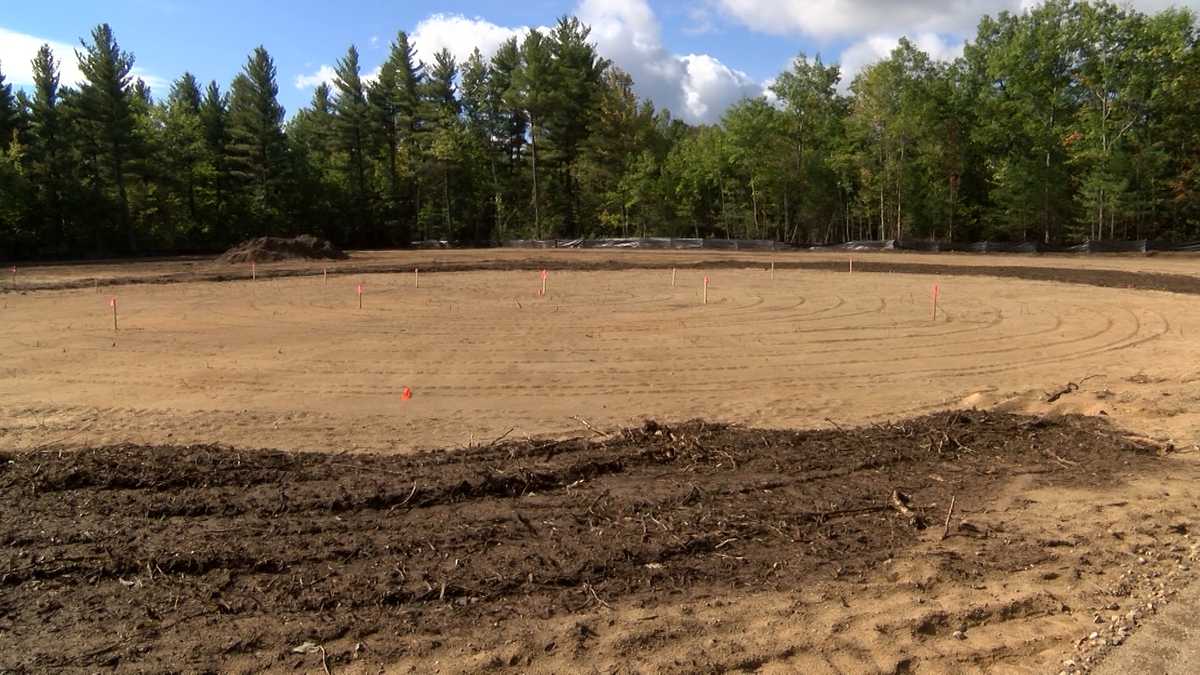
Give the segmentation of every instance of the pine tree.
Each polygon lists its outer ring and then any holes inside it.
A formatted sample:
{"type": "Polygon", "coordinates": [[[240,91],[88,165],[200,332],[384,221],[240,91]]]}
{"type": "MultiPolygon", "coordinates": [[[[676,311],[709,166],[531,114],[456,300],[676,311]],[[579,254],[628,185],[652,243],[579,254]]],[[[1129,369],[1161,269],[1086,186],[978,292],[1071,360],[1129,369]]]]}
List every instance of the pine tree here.
{"type": "Polygon", "coordinates": [[[213,80],[207,86],[199,108],[199,117],[204,141],[205,161],[211,168],[211,173],[207,182],[207,188],[212,194],[211,203],[206,210],[206,219],[209,238],[216,242],[226,242],[230,237],[227,220],[228,206],[227,202],[230,180],[228,158],[229,133],[228,128],[228,97],[221,92],[218,84],[213,80]]]}
{"type": "Polygon", "coordinates": [[[169,170],[167,177],[174,186],[185,206],[188,224],[193,228],[200,228],[202,221],[198,193],[205,174],[211,171],[207,158],[203,118],[201,114],[201,94],[197,80],[191,73],[184,73],[172,86],[165,105],[161,110],[162,121],[160,127],[164,142],[163,147],[164,159],[169,170]]]}
{"type": "Polygon", "coordinates": [[[521,46],[519,66],[513,70],[509,89],[504,93],[506,105],[523,112],[529,122],[532,180],[531,204],[533,212],[533,236],[538,239],[543,237],[541,200],[539,192],[538,139],[544,134],[545,118],[557,103],[554,79],[554,64],[548,41],[540,31],[531,29],[521,46]]]}
{"type": "Polygon", "coordinates": [[[296,184],[295,194],[303,214],[303,221],[323,233],[326,238],[342,242],[350,241],[352,234],[345,226],[344,219],[337,217],[342,211],[339,205],[344,202],[339,182],[340,167],[335,166],[334,158],[335,154],[333,104],[331,90],[327,84],[321,83],[315,89],[309,106],[300,110],[288,124],[286,133],[293,158],[296,184]]]}
{"type": "Polygon", "coordinates": [[[369,134],[370,113],[361,76],[358,50],[352,45],[344,57],[336,63],[334,84],[337,94],[334,105],[334,125],[337,132],[337,146],[344,154],[347,160],[346,170],[350,187],[348,210],[352,217],[353,230],[363,243],[375,242],[366,231],[371,212],[371,196],[368,191],[366,148],[369,134]]]}
{"type": "Polygon", "coordinates": [[[69,238],[66,207],[70,169],[68,162],[67,132],[62,115],[60,100],[60,72],[58,64],[49,45],[42,45],[32,62],[34,94],[31,104],[31,125],[30,172],[37,190],[37,212],[42,215],[43,223],[39,231],[63,252],[71,250],[73,242],[69,238]]]}
{"type": "Polygon", "coordinates": [[[388,59],[382,64],[379,77],[369,88],[368,101],[376,132],[381,140],[377,145],[389,179],[384,211],[395,224],[389,235],[394,242],[407,244],[409,240],[409,220],[416,211],[413,206],[405,213],[405,205],[415,200],[416,189],[412,181],[406,184],[404,179],[415,174],[411,167],[416,161],[415,135],[419,100],[418,92],[423,78],[423,72],[407,34],[401,31],[391,46],[388,59]]]}
{"type": "Polygon", "coordinates": [[[78,103],[82,133],[88,136],[96,152],[98,165],[96,169],[104,172],[99,179],[115,191],[117,224],[125,234],[129,250],[137,250],[137,240],[130,214],[127,186],[127,164],[133,158],[134,144],[134,118],[131,104],[134,93],[130,76],[134,60],[133,55],[121,50],[108,24],[101,24],[91,32],[92,43],[81,41],[83,51],[76,52],[85,81],[79,90],[78,103]]]}
{"type": "Polygon", "coordinates": [[[610,62],[599,56],[594,44],[589,43],[590,29],[576,17],[561,17],[549,37],[548,46],[552,61],[554,102],[544,115],[548,141],[552,144],[558,162],[562,169],[561,179],[566,197],[564,223],[570,237],[582,233],[578,217],[579,205],[579,192],[575,170],[582,146],[590,134],[602,88],[602,77],[610,62]]]}
{"type": "Polygon", "coordinates": [[[18,112],[16,102],[12,92],[12,86],[5,82],[6,78],[3,71],[3,63],[0,63],[0,149],[6,149],[9,143],[13,141],[13,135],[17,129],[18,112]]]}
{"type": "Polygon", "coordinates": [[[281,225],[286,163],[286,143],[281,127],[285,112],[277,100],[278,88],[274,62],[264,47],[259,46],[250,55],[242,71],[232,82],[229,105],[229,143],[227,147],[232,177],[238,180],[247,199],[245,215],[251,220],[244,227],[259,234],[272,234],[281,225]]]}
{"type": "Polygon", "coordinates": [[[423,129],[428,139],[424,145],[438,175],[434,178],[440,185],[442,208],[442,238],[453,238],[453,210],[451,200],[451,174],[462,153],[462,135],[458,117],[460,110],[455,83],[458,77],[458,67],[456,61],[449,51],[443,48],[436,53],[434,63],[422,87],[423,129]]]}

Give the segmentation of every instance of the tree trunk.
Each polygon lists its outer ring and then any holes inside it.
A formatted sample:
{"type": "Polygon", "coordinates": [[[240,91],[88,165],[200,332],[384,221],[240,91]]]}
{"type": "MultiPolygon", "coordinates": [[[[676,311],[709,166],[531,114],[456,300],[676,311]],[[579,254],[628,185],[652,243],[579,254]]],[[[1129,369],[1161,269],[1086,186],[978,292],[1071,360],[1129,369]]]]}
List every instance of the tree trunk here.
{"type": "Polygon", "coordinates": [[[539,240],[542,239],[539,204],[538,183],[537,141],[536,121],[532,114],[530,117],[532,164],[532,196],[535,221],[535,238],[539,240]]]}
{"type": "Polygon", "coordinates": [[[123,164],[118,153],[114,149],[114,159],[113,164],[114,176],[117,186],[120,211],[119,216],[127,237],[130,252],[137,251],[137,244],[128,206],[125,178],[123,172],[123,164]]]}
{"type": "Polygon", "coordinates": [[[448,239],[452,239],[451,232],[452,226],[451,207],[449,185],[449,170],[448,163],[443,165],[444,201],[444,217],[445,235],[448,239]]]}

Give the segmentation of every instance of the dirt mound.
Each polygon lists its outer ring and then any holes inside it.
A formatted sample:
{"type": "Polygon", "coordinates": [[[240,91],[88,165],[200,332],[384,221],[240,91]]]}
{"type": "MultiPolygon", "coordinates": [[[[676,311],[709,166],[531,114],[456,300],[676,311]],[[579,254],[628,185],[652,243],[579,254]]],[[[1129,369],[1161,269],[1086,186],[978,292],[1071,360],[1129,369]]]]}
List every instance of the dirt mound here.
{"type": "Polygon", "coordinates": [[[217,262],[227,264],[237,264],[251,262],[268,262],[303,259],[344,259],[349,257],[330,242],[311,235],[302,235],[294,238],[262,237],[245,241],[232,248],[218,258],[217,262]]]}
{"type": "MultiPolygon", "coordinates": [[[[1000,483],[1018,472],[1053,485],[1102,485],[1153,457],[1098,419],[1048,419],[957,411],[864,430],[764,431],[695,422],[670,428],[653,423],[600,438],[496,443],[455,452],[398,457],[239,451],[215,446],[159,447],[123,446],[73,452],[45,451],[0,458],[0,625],[9,648],[0,653],[0,670],[273,670],[314,666],[314,657],[339,667],[363,658],[383,665],[401,658],[437,659],[444,641],[460,650],[466,639],[487,640],[478,629],[524,618],[576,620],[619,603],[646,609],[663,602],[803,587],[827,578],[860,578],[916,541],[923,526],[937,527],[952,494],[961,508],[982,509],[1000,483]]],[[[948,559],[943,574],[950,579],[974,579],[986,571],[1008,573],[1044,559],[1043,545],[1015,537],[989,539],[970,560],[948,559]]],[[[598,626],[578,622],[575,639],[519,656],[522,669],[561,650],[588,650],[598,626]]]]}

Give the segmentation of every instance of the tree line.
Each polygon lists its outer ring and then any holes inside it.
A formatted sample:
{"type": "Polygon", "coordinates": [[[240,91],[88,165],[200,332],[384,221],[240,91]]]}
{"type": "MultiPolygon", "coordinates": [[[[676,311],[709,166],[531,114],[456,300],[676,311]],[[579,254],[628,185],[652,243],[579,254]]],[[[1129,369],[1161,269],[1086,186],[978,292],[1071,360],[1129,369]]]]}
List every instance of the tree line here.
{"type": "Polygon", "coordinates": [[[599,55],[584,24],[572,16],[503,44],[489,59],[477,51],[461,64],[445,49],[423,64],[407,34],[399,32],[377,74],[367,77],[353,45],[336,64],[334,82],[317,86],[310,104],[288,117],[279,102],[276,66],[264,47],[255,49],[227,89],[185,72],[160,99],[132,72],[134,56],[120,47],[109,25],[98,25],[75,53],[84,81],[66,85],[51,47],[43,46],[32,62],[34,86],[15,92],[0,70],[0,255],[35,257],[210,251],[253,236],[316,233],[349,247],[402,246],[423,238],[481,242],[507,239],[594,236],[712,236],[822,242],[868,238],[932,238],[964,240],[1200,239],[1200,56],[1194,15],[1182,8],[1147,14],[1106,2],[1051,0],[1029,11],[983,18],[960,59],[937,61],[908,41],[855,76],[844,94],[839,67],[802,54],[772,82],[767,96],[740,101],[714,125],[689,125],[636,95],[632,78],[599,55]]]}

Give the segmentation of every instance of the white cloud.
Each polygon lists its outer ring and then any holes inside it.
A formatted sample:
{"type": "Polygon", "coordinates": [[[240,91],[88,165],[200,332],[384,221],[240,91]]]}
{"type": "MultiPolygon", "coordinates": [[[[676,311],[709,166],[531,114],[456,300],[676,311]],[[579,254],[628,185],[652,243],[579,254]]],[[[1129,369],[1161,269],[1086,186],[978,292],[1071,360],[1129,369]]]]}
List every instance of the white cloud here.
{"type": "MultiPolygon", "coordinates": [[[[596,43],[600,54],[631,74],[639,95],[651,99],[656,106],[669,108],[674,115],[690,122],[715,122],[728,106],[745,97],[763,95],[763,87],[743,72],[730,67],[706,54],[675,55],[663,46],[658,20],[646,0],[582,0],[574,13],[592,29],[590,39],[596,43]]],[[[464,15],[437,13],[421,21],[409,35],[419,58],[428,65],[441,48],[447,48],[461,65],[477,47],[485,57],[491,57],[502,43],[512,37],[523,38],[530,28],[501,26],[481,18],[469,18],[464,15]]],[[[332,66],[322,65],[314,72],[297,76],[294,81],[297,89],[311,88],[322,82],[331,83],[334,76],[332,66]]],[[[363,78],[369,80],[379,73],[377,69],[363,78]]]]}
{"type": "Polygon", "coordinates": [[[476,47],[487,59],[507,40],[514,37],[520,39],[529,31],[527,27],[504,27],[479,18],[472,19],[460,14],[437,13],[421,21],[409,35],[410,40],[416,49],[418,58],[426,64],[432,64],[436,53],[445,47],[460,64],[467,60],[476,47]]]}
{"type": "MultiPolygon", "coordinates": [[[[880,34],[870,36],[852,44],[842,52],[840,63],[842,70],[842,79],[840,86],[843,91],[847,90],[854,76],[868,66],[887,58],[898,45],[901,36],[894,34],[880,34]]],[[[920,49],[936,60],[947,61],[955,59],[963,53],[964,41],[960,39],[946,38],[934,33],[922,33],[913,35],[908,38],[920,49]]]]}
{"type": "MultiPolygon", "coordinates": [[[[820,41],[850,41],[840,57],[844,88],[862,68],[887,56],[896,45],[900,36],[906,35],[934,58],[951,59],[961,54],[963,41],[972,37],[980,19],[986,14],[995,15],[1003,11],[1018,13],[1041,4],[1040,0],[909,0],[902,2],[891,0],[714,0],[728,17],[755,31],[776,35],[804,35],[820,41]]],[[[1159,11],[1172,6],[1186,6],[1200,11],[1200,0],[1126,0],[1120,3],[1147,12],[1159,11]]]]}
{"type": "MultiPolygon", "coordinates": [[[[307,89],[314,88],[321,84],[327,84],[332,90],[335,86],[336,72],[332,66],[323,63],[317,70],[309,74],[297,75],[294,79],[294,84],[297,89],[307,89]]],[[[377,81],[383,66],[378,66],[372,69],[360,73],[360,77],[363,83],[368,85],[377,81]]]]}
{"type": "MultiPolygon", "coordinates": [[[[715,0],[724,13],[753,30],[774,34],[803,34],[819,38],[860,38],[866,35],[897,32],[907,34],[930,33],[965,35],[972,34],[980,18],[986,14],[995,15],[1002,11],[1020,12],[1041,4],[1040,0],[907,0],[903,3],[892,0],[715,0]]],[[[1119,3],[1147,12],[1155,12],[1174,6],[1182,6],[1200,10],[1200,0],[1125,0],[1119,3]]]]}
{"type": "MultiPolygon", "coordinates": [[[[437,52],[444,48],[448,49],[460,64],[468,59],[475,48],[479,48],[484,57],[491,57],[502,43],[511,37],[521,38],[529,29],[524,27],[514,28],[503,27],[479,18],[472,19],[459,15],[437,13],[421,21],[409,35],[410,43],[415,46],[418,59],[427,64],[432,63],[437,52]]],[[[293,79],[296,89],[308,89],[324,83],[332,87],[336,76],[333,65],[322,64],[314,72],[298,75],[293,79]]],[[[381,65],[364,72],[362,79],[368,83],[376,81],[381,71],[381,65]]],[[[386,44],[377,37],[371,37],[368,42],[373,48],[390,49],[390,44],[386,44]]]]}
{"type": "Polygon", "coordinates": [[[0,67],[8,82],[29,87],[34,84],[31,62],[42,45],[49,44],[60,64],[60,81],[66,84],[73,84],[83,81],[83,75],[79,69],[73,45],[0,28],[0,67]]]}
{"type": "Polygon", "coordinates": [[[711,56],[691,54],[679,59],[683,67],[682,93],[684,106],[682,110],[672,110],[690,121],[715,121],[726,109],[744,98],[762,95],[763,87],[752,80],[743,72],[730,68],[711,56]]]}
{"type": "Polygon", "coordinates": [[[717,29],[712,13],[707,7],[699,6],[693,6],[687,10],[686,14],[687,18],[687,23],[682,27],[682,32],[691,36],[697,36],[715,33],[717,29]]]}
{"type": "Polygon", "coordinates": [[[719,0],[720,7],[730,16],[754,30],[775,34],[804,34],[821,38],[852,37],[892,31],[917,32],[958,33],[972,28],[983,14],[1005,10],[1019,10],[1026,0],[908,0],[902,3],[891,0],[719,0]]]}
{"type": "Polygon", "coordinates": [[[314,73],[297,75],[294,80],[294,84],[297,89],[303,89],[314,88],[323,83],[332,87],[335,76],[335,72],[333,67],[328,65],[321,65],[314,73]]]}
{"type": "MultiPolygon", "coordinates": [[[[0,72],[3,72],[8,83],[29,87],[34,84],[31,62],[43,44],[49,44],[60,67],[60,82],[64,85],[79,85],[84,79],[75,54],[77,47],[60,41],[50,40],[0,27],[0,72]]],[[[169,83],[166,79],[152,74],[135,65],[131,73],[133,77],[143,79],[156,95],[165,95],[169,89],[169,83]]]]}
{"type": "Polygon", "coordinates": [[[580,19],[592,28],[591,39],[595,41],[601,54],[632,75],[639,94],[654,101],[656,106],[669,108],[674,115],[690,122],[715,122],[728,106],[743,98],[761,95],[764,89],[743,72],[729,67],[710,55],[702,54],[675,55],[662,45],[661,29],[654,13],[645,0],[582,0],[576,12],[580,19]]]}

